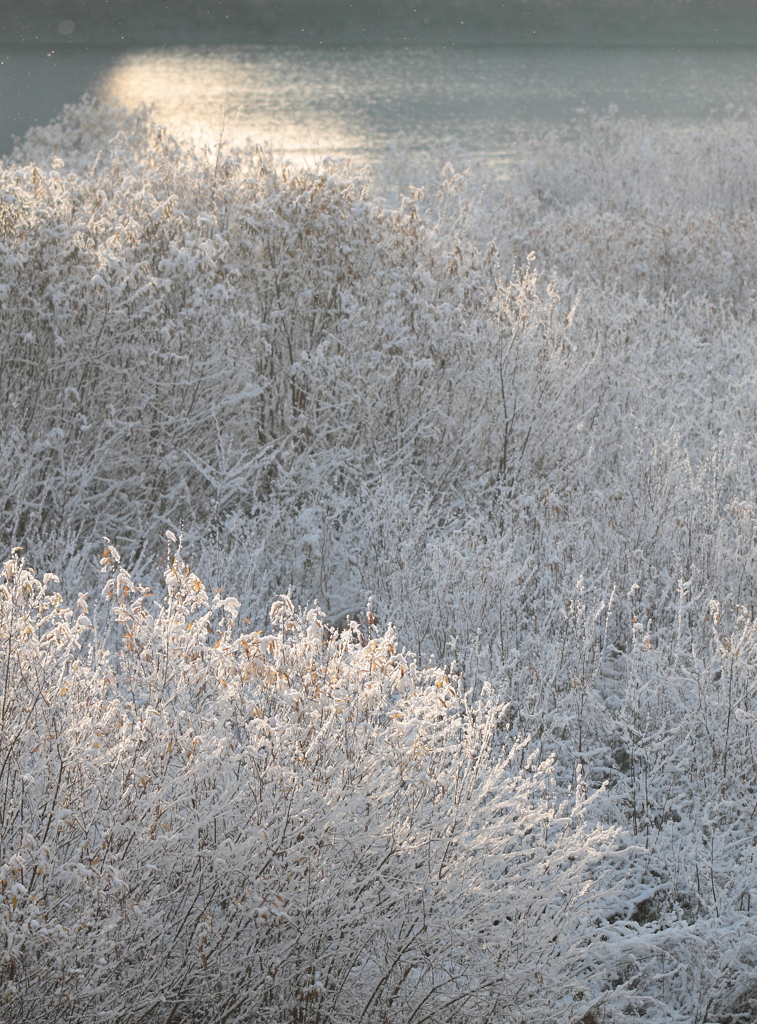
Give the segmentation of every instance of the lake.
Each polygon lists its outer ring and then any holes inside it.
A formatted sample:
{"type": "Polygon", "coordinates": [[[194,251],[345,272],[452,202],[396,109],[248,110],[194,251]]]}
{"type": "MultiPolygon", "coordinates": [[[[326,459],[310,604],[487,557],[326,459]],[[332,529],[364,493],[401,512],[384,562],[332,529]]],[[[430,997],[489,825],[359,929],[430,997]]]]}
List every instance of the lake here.
{"type": "Polygon", "coordinates": [[[446,147],[489,164],[495,173],[505,174],[518,132],[567,125],[580,107],[604,112],[613,104],[623,116],[641,116],[675,126],[699,124],[757,100],[757,49],[698,48],[693,49],[542,47],[525,48],[439,47],[394,49],[239,46],[154,48],[126,50],[64,46],[49,50],[0,48],[0,153],[10,152],[13,135],[22,135],[31,124],[48,122],[63,106],[88,91],[125,105],[153,104],[157,120],[180,136],[195,143],[240,142],[248,140],[271,146],[276,154],[299,164],[312,163],[322,156],[347,157],[356,165],[377,160],[400,134],[412,147],[446,147]]]}

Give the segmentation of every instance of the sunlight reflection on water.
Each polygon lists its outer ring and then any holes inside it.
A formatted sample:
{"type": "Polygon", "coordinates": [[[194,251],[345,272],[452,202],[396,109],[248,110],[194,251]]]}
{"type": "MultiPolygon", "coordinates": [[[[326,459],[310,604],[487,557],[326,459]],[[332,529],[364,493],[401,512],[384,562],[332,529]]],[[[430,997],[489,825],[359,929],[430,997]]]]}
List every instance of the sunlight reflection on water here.
{"type": "Polygon", "coordinates": [[[270,145],[276,153],[298,164],[312,162],[320,156],[347,157],[357,164],[375,160],[401,132],[419,146],[458,145],[460,149],[505,171],[518,130],[568,124],[579,106],[605,112],[611,103],[625,116],[643,116],[676,124],[697,122],[732,105],[753,104],[757,98],[757,51],[545,48],[541,49],[467,48],[311,50],[293,48],[223,47],[201,50],[186,48],[146,50],[125,55],[101,81],[100,92],[125,104],[153,103],[157,117],[182,137],[213,145],[221,136],[236,143],[250,140],[270,145]]]}

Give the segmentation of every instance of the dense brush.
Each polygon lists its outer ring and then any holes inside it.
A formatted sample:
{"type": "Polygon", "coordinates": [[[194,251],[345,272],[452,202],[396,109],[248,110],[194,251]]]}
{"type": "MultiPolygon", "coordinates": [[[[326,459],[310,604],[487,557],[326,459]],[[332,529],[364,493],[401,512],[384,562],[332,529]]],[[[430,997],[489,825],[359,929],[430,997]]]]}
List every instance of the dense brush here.
{"type": "Polygon", "coordinates": [[[85,102],[29,136],[0,170],[0,538],[25,550],[7,564],[2,604],[2,829],[6,1020],[269,1020],[282,1005],[290,1021],[607,1021],[639,1013],[651,1021],[753,1021],[757,996],[754,738],[756,690],[757,366],[757,131],[752,115],[678,135],[609,116],[530,144],[505,185],[430,162],[410,179],[398,153],[381,181],[275,165],[262,152],[196,154],[183,150],[147,118],[85,102]],[[238,596],[245,636],[231,623],[237,608],[207,596],[200,580],[238,596]],[[109,601],[75,595],[97,593],[104,534],[109,601]],[[165,531],[183,534],[181,556],[165,554],[165,531]],[[267,610],[282,591],[307,614],[279,601],[271,635],[267,610]],[[454,833],[454,871],[435,845],[454,833]],[[29,568],[61,577],[60,599],[29,568]],[[135,587],[111,548],[157,599],[135,587]],[[336,904],[354,890],[342,925],[336,904]],[[161,959],[144,959],[160,932],[161,959]]]}

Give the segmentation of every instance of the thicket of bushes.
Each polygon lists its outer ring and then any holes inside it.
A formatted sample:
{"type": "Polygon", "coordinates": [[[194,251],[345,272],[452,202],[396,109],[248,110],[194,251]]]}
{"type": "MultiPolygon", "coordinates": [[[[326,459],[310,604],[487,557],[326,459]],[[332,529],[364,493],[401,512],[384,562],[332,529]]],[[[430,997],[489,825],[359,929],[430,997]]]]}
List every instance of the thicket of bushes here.
{"type": "Polygon", "coordinates": [[[606,117],[532,144],[505,186],[394,153],[378,178],[276,167],[261,153],[184,153],[146,118],[85,103],[29,137],[0,171],[0,532],[7,551],[21,544],[0,588],[3,988],[6,1020],[295,1021],[611,1021],[642,1014],[650,1021],[753,1021],[757,1005],[755,703],[756,403],[757,135],[749,115],[686,136],[606,117]],[[97,600],[104,534],[108,602],[97,600]],[[165,551],[165,532],[183,533],[183,552],[165,551]],[[62,597],[29,568],[61,576],[62,597]],[[242,602],[209,598],[201,579],[242,602]]]}
{"type": "Polygon", "coordinates": [[[581,927],[586,915],[605,921],[609,910],[603,886],[616,845],[615,831],[592,822],[583,790],[566,800],[555,785],[553,763],[523,756],[530,743],[505,731],[506,706],[493,697],[472,700],[439,668],[421,671],[396,648],[392,633],[362,639],[332,635],[315,611],[299,617],[287,599],[273,606],[274,634],[233,634],[237,601],[208,598],[202,584],[177,557],[166,574],[169,598],[156,610],[149,591],[134,584],[110,546],[102,559],[123,640],[114,656],[88,645],[89,617],[61,607],[50,586],[13,560],[5,565],[2,630],[6,645],[1,779],[5,793],[3,887],[3,1018],[16,1021],[346,1021],[502,1019],[525,1013],[540,1019],[591,999],[599,963],[608,961],[599,937],[581,927]]]}

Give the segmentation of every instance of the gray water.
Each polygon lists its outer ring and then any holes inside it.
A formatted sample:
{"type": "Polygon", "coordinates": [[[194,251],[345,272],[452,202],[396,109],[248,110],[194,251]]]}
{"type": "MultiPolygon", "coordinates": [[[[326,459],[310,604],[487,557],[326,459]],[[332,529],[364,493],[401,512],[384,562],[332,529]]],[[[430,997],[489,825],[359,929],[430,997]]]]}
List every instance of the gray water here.
{"type": "Polygon", "coordinates": [[[642,117],[676,126],[689,126],[757,102],[757,49],[682,49],[553,47],[535,48],[470,47],[401,49],[261,47],[155,48],[122,51],[61,46],[58,50],[0,50],[0,152],[9,153],[12,135],[21,136],[31,124],[47,123],[63,106],[87,91],[124,105],[153,104],[157,120],[190,143],[201,144],[256,142],[301,165],[326,156],[349,159],[356,165],[374,161],[401,135],[411,147],[448,147],[491,165],[493,170],[505,173],[518,132],[567,125],[581,107],[601,112],[614,105],[622,116],[642,117]]]}

